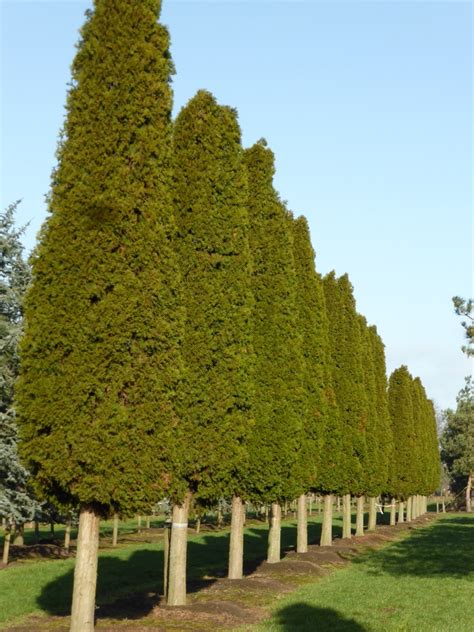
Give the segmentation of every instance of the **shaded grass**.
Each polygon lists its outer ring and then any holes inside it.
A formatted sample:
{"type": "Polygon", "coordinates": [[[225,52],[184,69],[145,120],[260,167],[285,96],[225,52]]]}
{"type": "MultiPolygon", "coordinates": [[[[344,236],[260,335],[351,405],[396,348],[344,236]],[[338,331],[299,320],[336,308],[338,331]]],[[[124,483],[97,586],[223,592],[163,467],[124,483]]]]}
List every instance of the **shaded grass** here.
{"type": "Polygon", "coordinates": [[[429,526],[412,532],[409,536],[376,551],[356,558],[350,566],[340,570],[317,583],[306,585],[283,599],[274,607],[271,619],[259,625],[245,628],[257,632],[269,631],[332,632],[381,632],[470,632],[474,629],[472,609],[472,597],[474,589],[474,516],[449,513],[429,526]]]}

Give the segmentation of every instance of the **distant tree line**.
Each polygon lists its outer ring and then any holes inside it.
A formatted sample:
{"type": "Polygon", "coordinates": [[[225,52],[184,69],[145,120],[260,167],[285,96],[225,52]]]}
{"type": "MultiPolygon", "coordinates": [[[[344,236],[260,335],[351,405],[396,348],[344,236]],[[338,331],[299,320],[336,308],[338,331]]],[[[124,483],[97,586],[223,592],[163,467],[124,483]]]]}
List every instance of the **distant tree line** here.
{"type": "Polygon", "coordinates": [[[244,150],[235,109],[219,105],[211,93],[200,90],[172,121],[171,77],[174,72],[167,29],[158,22],[160,1],[96,0],[81,33],[49,200],[49,213],[31,259],[32,281],[25,299],[20,376],[16,386],[15,410],[20,436],[19,448],[37,499],[80,511],[71,632],[93,631],[100,519],[146,512],[163,497],[172,503],[171,541],[166,572],[167,604],[180,606],[186,599],[186,535],[190,504],[205,508],[224,498],[233,504],[228,577],[242,577],[245,501],[271,505],[268,562],[280,560],[281,503],[298,498],[298,552],[307,550],[307,493],[316,493],[326,498],[321,545],[332,544],[332,495],[344,496],[344,537],[351,537],[350,497],[357,497],[356,535],[363,535],[363,500],[369,499],[369,529],[375,529],[377,499],[382,497],[404,521],[426,512],[426,496],[437,488],[440,470],[434,410],[419,378],[413,379],[405,366],[395,371],[387,384],[384,345],[376,329],[358,313],[349,276],[318,275],[306,218],[293,216],[274,188],[274,156],[264,140],[244,150]]]}

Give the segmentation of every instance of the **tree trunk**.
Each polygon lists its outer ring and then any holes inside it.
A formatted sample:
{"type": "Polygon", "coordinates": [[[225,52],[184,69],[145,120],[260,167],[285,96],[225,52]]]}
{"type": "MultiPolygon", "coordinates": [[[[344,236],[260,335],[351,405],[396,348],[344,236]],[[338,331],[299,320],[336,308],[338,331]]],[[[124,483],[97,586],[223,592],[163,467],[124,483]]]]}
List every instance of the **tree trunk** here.
{"type": "Polygon", "coordinates": [[[336,503],[336,507],[337,513],[340,513],[341,511],[341,497],[339,496],[337,496],[336,503]]]}
{"type": "Polygon", "coordinates": [[[400,501],[399,505],[399,509],[398,522],[400,524],[404,522],[404,502],[400,501]]]}
{"type": "Polygon", "coordinates": [[[71,520],[69,517],[66,522],[65,531],[64,545],[64,549],[68,552],[70,547],[71,531],[71,520]]]}
{"type": "Polygon", "coordinates": [[[146,529],[150,529],[150,517],[148,514],[146,517],[146,529]]]}
{"type": "Polygon", "coordinates": [[[351,498],[350,494],[345,494],[343,497],[343,527],[342,538],[351,538],[351,498]]]}
{"type": "Polygon", "coordinates": [[[12,528],[9,527],[5,528],[4,540],[3,553],[2,560],[3,564],[7,565],[9,560],[9,553],[11,537],[11,529],[12,528]]]}
{"type": "Polygon", "coordinates": [[[271,503],[271,511],[270,526],[268,536],[268,544],[267,563],[276,563],[280,561],[281,549],[281,505],[278,503],[271,503]]]}
{"type": "Polygon", "coordinates": [[[445,500],[445,499],[443,496],[442,503],[442,513],[446,513],[445,500]]]}
{"type": "Polygon", "coordinates": [[[35,542],[38,543],[40,538],[40,531],[39,526],[40,528],[39,521],[37,520],[34,521],[34,526],[35,542]]]}
{"type": "Polygon", "coordinates": [[[377,511],[376,505],[377,497],[369,497],[369,508],[368,527],[368,531],[373,531],[376,529],[377,511]]]}
{"type": "Polygon", "coordinates": [[[356,534],[355,532],[356,537],[364,536],[364,496],[357,497],[356,514],[356,534]]]}
{"type": "Polygon", "coordinates": [[[223,524],[223,514],[221,508],[219,504],[217,511],[216,519],[216,523],[218,528],[221,528],[223,524]]]}
{"type": "Polygon", "coordinates": [[[195,530],[197,535],[198,534],[200,533],[201,523],[201,518],[199,515],[196,519],[195,530]]]}
{"type": "Polygon", "coordinates": [[[408,523],[412,521],[412,496],[408,497],[406,504],[406,522],[408,523]]]}
{"type": "Polygon", "coordinates": [[[77,541],[77,548],[74,578],[70,632],[94,632],[95,601],[97,574],[100,516],[89,506],[83,506],[80,511],[77,541]]]}
{"type": "Polygon", "coordinates": [[[23,546],[24,544],[24,526],[23,524],[21,525],[16,525],[14,534],[13,545],[18,546],[23,546]]]}
{"type": "Polygon", "coordinates": [[[181,606],[186,604],[186,568],[187,546],[187,535],[188,517],[190,498],[189,493],[181,505],[173,505],[170,549],[169,556],[169,568],[167,606],[181,606]]]}
{"type": "Polygon", "coordinates": [[[305,494],[303,494],[298,498],[297,515],[297,553],[306,553],[308,550],[308,535],[307,512],[307,498],[305,494]]]}
{"type": "Polygon", "coordinates": [[[324,495],[324,506],[322,528],[320,542],[320,546],[332,546],[332,513],[333,495],[324,495]]]}
{"type": "Polygon", "coordinates": [[[141,515],[138,515],[137,518],[137,533],[141,533],[142,522],[142,518],[141,515]]]}
{"type": "Polygon", "coordinates": [[[312,516],[313,514],[313,494],[311,494],[309,498],[309,516],[312,516]]]}
{"type": "Polygon", "coordinates": [[[395,498],[391,498],[390,515],[390,526],[395,526],[396,522],[396,502],[395,498]]]}
{"type": "Polygon", "coordinates": [[[230,533],[229,556],[228,579],[242,579],[243,573],[244,527],[244,517],[245,509],[242,500],[239,496],[234,495],[232,499],[231,529],[230,533]]]}
{"type": "Polygon", "coordinates": [[[50,532],[53,537],[55,533],[55,526],[54,522],[50,522],[50,532]]]}
{"type": "Polygon", "coordinates": [[[113,520],[113,524],[112,545],[117,547],[118,539],[119,521],[119,517],[117,513],[114,513],[113,520]]]}
{"type": "Polygon", "coordinates": [[[471,472],[468,477],[468,479],[466,489],[466,512],[471,513],[472,511],[472,503],[471,498],[472,486],[474,475],[474,473],[471,472]]]}
{"type": "Polygon", "coordinates": [[[164,600],[166,601],[168,597],[169,566],[169,558],[171,535],[171,521],[166,520],[164,526],[164,558],[163,581],[163,590],[164,600]]]}

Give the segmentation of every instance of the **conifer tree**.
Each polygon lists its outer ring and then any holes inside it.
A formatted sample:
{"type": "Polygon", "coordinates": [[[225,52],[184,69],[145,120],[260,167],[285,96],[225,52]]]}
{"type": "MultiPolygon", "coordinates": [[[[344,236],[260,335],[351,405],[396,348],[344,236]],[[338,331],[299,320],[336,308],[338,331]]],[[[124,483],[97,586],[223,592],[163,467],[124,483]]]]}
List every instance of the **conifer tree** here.
{"type": "Polygon", "coordinates": [[[72,82],[67,102],[67,116],[58,151],[58,165],[53,174],[48,217],[33,259],[33,282],[25,304],[26,329],[22,347],[22,369],[17,398],[24,452],[43,498],[79,505],[80,514],[71,626],[72,632],[88,632],[93,629],[99,520],[104,515],[143,513],[159,498],[173,473],[169,468],[176,456],[168,452],[178,420],[172,404],[180,375],[179,345],[182,327],[177,260],[172,250],[171,149],[171,103],[170,76],[173,72],[167,30],[157,22],[160,0],[97,0],[87,16],[72,69],[72,82]]]}
{"type": "MultiPolygon", "coordinates": [[[[292,222],[293,240],[293,250],[297,281],[297,292],[296,297],[297,313],[296,326],[302,337],[302,398],[301,407],[303,424],[299,463],[299,476],[305,491],[319,491],[320,479],[319,475],[320,467],[319,462],[323,454],[323,447],[325,424],[331,412],[330,394],[332,386],[329,378],[328,355],[328,326],[321,280],[315,269],[314,252],[312,247],[306,218],[300,217],[292,222]]],[[[307,552],[306,497],[303,493],[299,500],[297,552],[307,552]]]]}
{"type": "MultiPolygon", "coordinates": [[[[247,440],[252,421],[250,408],[253,383],[253,362],[251,322],[253,304],[251,282],[252,268],[248,235],[249,227],[247,211],[247,182],[236,112],[232,108],[220,106],[209,92],[200,90],[177,116],[174,132],[174,198],[177,232],[176,247],[182,270],[184,303],[187,313],[183,350],[185,369],[184,391],[181,416],[187,439],[184,473],[188,488],[200,504],[209,504],[223,497],[234,496],[233,527],[231,537],[230,577],[242,577],[243,527],[243,499],[246,493],[247,473],[247,440]]],[[[170,601],[184,601],[170,594],[170,601]]],[[[170,592],[174,588],[170,577],[170,592]]]]}
{"type": "Polygon", "coordinates": [[[254,426],[249,443],[249,474],[255,498],[266,503],[272,503],[272,521],[269,536],[269,561],[274,562],[280,559],[280,538],[281,502],[299,496],[305,489],[295,470],[301,438],[302,419],[300,414],[302,364],[300,351],[301,339],[296,324],[296,278],[288,216],[273,186],[274,156],[263,140],[244,152],[249,184],[248,207],[250,226],[249,238],[253,262],[252,286],[255,303],[253,314],[253,335],[255,358],[254,426]]]}
{"type": "Polygon", "coordinates": [[[14,387],[19,371],[19,358],[18,347],[22,329],[24,295],[30,280],[30,269],[23,257],[23,249],[20,239],[24,229],[15,228],[15,214],[18,202],[9,206],[0,216],[0,517],[5,523],[5,530],[3,562],[8,563],[9,545],[12,531],[21,530],[25,522],[32,519],[37,505],[28,490],[28,472],[19,460],[17,443],[18,435],[13,404],[14,387]]]}
{"type": "MultiPolygon", "coordinates": [[[[344,495],[353,494],[361,498],[364,493],[363,465],[366,459],[367,449],[365,435],[368,402],[365,390],[364,375],[362,364],[362,344],[360,328],[351,284],[346,274],[337,280],[333,271],[324,277],[324,287],[329,323],[329,334],[333,372],[333,381],[342,431],[341,456],[340,487],[344,495]]],[[[346,524],[346,534],[348,529],[346,524]]]]}

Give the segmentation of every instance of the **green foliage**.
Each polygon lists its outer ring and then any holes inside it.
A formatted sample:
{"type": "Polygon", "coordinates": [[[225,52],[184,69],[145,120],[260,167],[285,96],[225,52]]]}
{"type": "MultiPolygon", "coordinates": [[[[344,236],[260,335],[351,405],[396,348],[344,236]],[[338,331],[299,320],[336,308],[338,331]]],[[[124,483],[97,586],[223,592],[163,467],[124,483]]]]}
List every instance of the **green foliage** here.
{"type": "Polygon", "coordinates": [[[167,450],[178,422],[173,405],[181,368],[178,352],[182,330],[178,265],[170,243],[172,234],[171,167],[171,107],[169,37],[166,29],[156,21],[160,6],[159,0],[101,0],[89,11],[72,69],[72,83],[67,102],[67,116],[58,154],[58,166],[53,175],[49,214],[33,257],[33,282],[26,301],[26,331],[22,346],[22,373],[16,398],[24,452],[42,495],[54,501],[90,504],[105,512],[111,508],[124,514],[144,508],[160,497],[170,476],[167,450]]]}
{"type": "Polygon", "coordinates": [[[23,257],[23,249],[20,239],[24,229],[16,229],[14,216],[19,202],[9,206],[0,216],[0,517],[5,519],[7,526],[19,525],[32,518],[35,508],[34,499],[30,496],[27,485],[29,474],[19,460],[17,445],[18,435],[13,404],[14,388],[19,370],[19,358],[18,347],[22,329],[23,298],[30,280],[30,269],[23,257]]]}
{"type": "Polygon", "coordinates": [[[360,495],[365,492],[363,467],[367,457],[366,430],[368,419],[368,403],[362,359],[363,348],[360,327],[351,285],[347,274],[337,279],[333,271],[324,277],[324,288],[329,324],[329,337],[332,361],[333,381],[342,432],[342,439],[339,449],[341,455],[340,468],[338,467],[340,492],[360,495]]]}
{"type": "Polygon", "coordinates": [[[456,314],[466,317],[468,320],[463,321],[462,325],[465,331],[465,336],[468,342],[468,345],[462,347],[462,351],[468,356],[474,356],[474,303],[473,299],[464,299],[458,296],[452,298],[456,314]]]}
{"type": "Polygon", "coordinates": [[[461,491],[466,485],[468,476],[474,474],[474,385],[471,377],[467,377],[463,389],[458,393],[456,410],[446,409],[443,414],[445,424],[441,439],[442,452],[441,457],[450,477],[452,489],[457,492],[461,491]]]}
{"type": "Polygon", "coordinates": [[[255,302],[253,317],[253,335],[256,360],[254,410],[255,425],[249,444],[250,465],[249,478],[255,497],[267,502],[293,498],[304,490],[304,486],[295,470],[301,438],[302,418],[301,412],[302,382],[301,335],[297,328],[296,313],[296,277],[289,217],[273,186],[274,155],[262,140],[244,152],[249,184],[248,208],[250,225],[249,239],[253,260],[252,288],[255,302]]]}
{"type": "Polygon", "coordinates": [[[251,323],[253,304],[251,281],[252,268],[248,237],[249,223],[247,212],[247,181],[236,114],[231,108],[218,105],[210,93],[200,90],[182,110],[176,120],[174,134],[174,190],[177,231],[176,247],[182,269],[184,302],[187,313],[183,350],[185,366],[184,392],[181,404],[182,425],[179,442],[182,448],[179,455],[184,479],[200,501],[208,503],[222,496],[237,493],[244,496],[247,465],[246,443],[251,426],[251,403],[253,383],[253,360],[251,323]]]}

